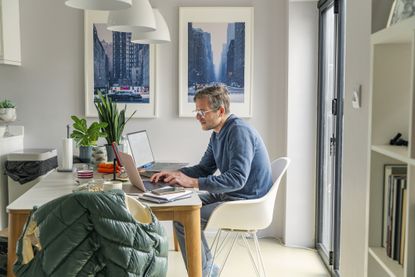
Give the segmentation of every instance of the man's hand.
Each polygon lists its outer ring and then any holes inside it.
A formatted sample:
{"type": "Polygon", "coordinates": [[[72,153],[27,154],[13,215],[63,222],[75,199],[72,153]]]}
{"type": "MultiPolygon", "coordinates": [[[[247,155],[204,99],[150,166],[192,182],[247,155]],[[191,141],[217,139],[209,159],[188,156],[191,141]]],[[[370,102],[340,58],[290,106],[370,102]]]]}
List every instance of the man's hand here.
{"type": "Polygon", "coordinates": [[[198,186],[198,179],[189,177],[181,172],[179,171],[168,172],[166,171],[161,171],[160,173],[156,173],[150,178],[151,182],[157,182],[161,181],[173,185],[178,185],[184,187],[193,188],[197,188],[198,186]]]}

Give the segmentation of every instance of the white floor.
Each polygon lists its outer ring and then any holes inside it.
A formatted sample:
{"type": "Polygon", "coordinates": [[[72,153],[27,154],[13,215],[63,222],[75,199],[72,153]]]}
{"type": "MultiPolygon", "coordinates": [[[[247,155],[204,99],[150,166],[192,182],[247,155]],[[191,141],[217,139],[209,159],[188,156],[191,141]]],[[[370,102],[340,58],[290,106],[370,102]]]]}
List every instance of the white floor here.
{"type": "MultiPolygon", "coordinates": [[[[284,247],[276,239],[260,239],[260,245],[262,252],[265,266],[268,277],[272,277],[276,276],[283,277],[310,276],[317,277],[330,276],[323,263],[315,250],[284,247]]],[[[255,273],[248,253],[242,243],[237,243],[231,254],[227,263],[221,275],[223,277],[232,277],[236,276],[241,277],[254,277],[255,273]]],[[[187,276],[183,261],[180,252],[169,250],[169,256],[167,277],[183,277],[187,276]]],[[[174,249],[171,245],[170,249],[174,249]]]]}

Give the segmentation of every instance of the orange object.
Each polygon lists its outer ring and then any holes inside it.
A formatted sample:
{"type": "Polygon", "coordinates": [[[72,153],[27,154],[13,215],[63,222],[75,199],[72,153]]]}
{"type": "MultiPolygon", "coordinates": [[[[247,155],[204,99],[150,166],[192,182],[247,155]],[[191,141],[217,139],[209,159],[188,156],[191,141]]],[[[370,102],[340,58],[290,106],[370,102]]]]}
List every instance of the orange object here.
{"type": "MultiPolygon", "coordinates": [[[[113,168],[97,168],[97,172],[102,173],[113,173],[113,168]]],[[[121,172],[121,170],[117,168],[116,171],[117,173],[121,172]]]]}
{"type": "Polygon", "coordinates": [[[97,167],[104,168],[113,168],[113,164],[111,163],[101,163],[97,165],[99,166],[97,167]]]}
{"type": "MultiPolygon", "coordinates": [[[[113,169],[113,164],[111,163],[100,163],[99,165],[98,163],[98,168],[113,169]]],[[[118,165],[116,167],[118,171],[120,168],[120,166],[118,165]]]]}

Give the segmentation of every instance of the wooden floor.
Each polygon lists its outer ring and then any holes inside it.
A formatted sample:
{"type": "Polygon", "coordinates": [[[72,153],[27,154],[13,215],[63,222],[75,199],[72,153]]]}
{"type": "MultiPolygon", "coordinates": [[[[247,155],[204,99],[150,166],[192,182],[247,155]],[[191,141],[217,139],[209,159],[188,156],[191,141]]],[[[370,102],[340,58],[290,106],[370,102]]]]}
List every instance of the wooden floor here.
{"type": "MultiPolygon", "coordinates": [[[[309,276],[316,277],[330,276],[315,250],[309,249],[291,248],[282,246],[276,239],[260,239],[260,244],[268,277],[272,277],[276,276],[283,277],[309,276]]],[[[248,253],[242,243],[237,243],[231,254],[227,263],[222,273],[221,277],[254,277],[255,273],[248,253]]],[[[183,261],[180,252],[171,251],[169,253],[168,277],[183,277],[187,276],[183,261]]],[[[173,249],[171,245],[169,249],[173,249]]]]}
{"type": "MultiPolygon", "coordinates": [[[[298,277],[302,276],[317,277],[330,276],[324,265],[317,254],[316,250],[310,249],[291,248],[283,246],[275,239],[260,239],[260,245],[264,260],[267,276],[272,277],[276,276],[281,277],[298,277]]],[[[235,246],[221,275],[223,277],[254,277],[255,273],[248,253],[242,243],[238,242],[235,246]]],[[[173,251],[173,246],[171,238],[170,241],[170,248],[168,260],[168,268],[167,277],[185,277],[187,274],[180,252],[173,251]]]]}

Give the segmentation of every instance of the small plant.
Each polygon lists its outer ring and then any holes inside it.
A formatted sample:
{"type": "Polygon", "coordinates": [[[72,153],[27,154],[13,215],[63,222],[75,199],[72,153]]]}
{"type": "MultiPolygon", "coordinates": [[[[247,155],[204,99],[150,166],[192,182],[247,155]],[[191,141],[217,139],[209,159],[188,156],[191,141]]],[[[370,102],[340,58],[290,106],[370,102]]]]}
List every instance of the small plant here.
{"type": "Polygon", "coordinates": [[[107,123],[107,125],[101,129],[107,134],[106,139],[108,144],[111,145],[114,141],[119,145],[124,128],[126,124],[136,112],[135,110],[127,120],[125,116],[127,106],[125,105],[121,111],[118,111],[117,107],[117,103],[110,98],[106,95],[102,95],[99,91],[99,97],[100,101],[94,103],[98,113],[99,119],[101,123],[107,123]]]}
{"type": "Polygon", "coordinates": [[[72,126],[73,126],[73,130],[71,136],[75,141],[78,146],[92,146],[96,145],[97,141],[100,137],[106,137],[106,133],[100,130],[107,127],[107,123],[103,122],[99,123],[94,121],[88,128],[87,124],[86,119],[82,118],[82,119],[72,114],[71,118],[74,122],[72,126]]]}
{"type": "Polygon", "coordinates": [[[0,108],[15,108],[16,106],[12,101],[5,99],[4,101],[0,101],[0,108]]]}

